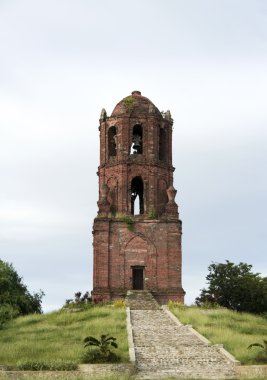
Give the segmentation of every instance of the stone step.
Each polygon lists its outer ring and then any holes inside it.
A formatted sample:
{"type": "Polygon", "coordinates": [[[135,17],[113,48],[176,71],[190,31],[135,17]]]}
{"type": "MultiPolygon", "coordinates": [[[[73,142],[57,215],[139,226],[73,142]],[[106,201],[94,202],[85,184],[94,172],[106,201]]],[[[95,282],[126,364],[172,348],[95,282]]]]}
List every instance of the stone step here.
{"type": "Polygon", "coordinates": [[[226,356],[222,354],[219,348],[208,343],[197,335],[193,333],[191,328],[180,324],[163,310],[160,307],[152,295],[145,291],[134,291],[127,295],[127,303],[130,308],[130,316],[132,325],[133,339],[135,352],[137,373],[137,378],[144,379],[162,379],[167,377],[205,379],[233,379],[235,374],[233,362],[226,356]]]}
{"type": "Polygon", "coordinates": [[[127,291],[126,304],[132,310],[159,310],[160,306],[150,292],[143,290],[140,291],[136,290],[127,291]]]}

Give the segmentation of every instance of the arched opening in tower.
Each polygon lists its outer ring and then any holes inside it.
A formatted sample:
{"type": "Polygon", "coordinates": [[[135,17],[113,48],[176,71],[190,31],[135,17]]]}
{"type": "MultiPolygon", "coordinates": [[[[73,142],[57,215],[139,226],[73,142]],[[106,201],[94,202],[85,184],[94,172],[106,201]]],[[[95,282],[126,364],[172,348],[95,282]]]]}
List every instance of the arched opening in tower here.
{"type": "Polygon", "coordinates": [[[117,137],[116,128],[117,127],[113,126],[109,128],[108,133],[108,153],[109,157],[114,156],[116,156],[117,144],[117,137]]]}
{"type": "Polygon", "coordinates": [[[166,161],[167,151],[167,141],[166,132],[163,128],[159,128],[159,160],[162,161],[166,161]]]}
{"type": "Polygon", "coordinates": [[[143,138],[142,133],[142,126],[140,125],[135,125],[133,129],[133,133],[131,149],[131,154],[141,154],[143,153],[142,138],[143,138]]]}
{"type": "Polygon", "coordinates": [[[144,213],[144,199],[143,182],[141,177],[137,176],[132,179],[131,186],[131,214],[134,215],[139,215],[144,213]]]}

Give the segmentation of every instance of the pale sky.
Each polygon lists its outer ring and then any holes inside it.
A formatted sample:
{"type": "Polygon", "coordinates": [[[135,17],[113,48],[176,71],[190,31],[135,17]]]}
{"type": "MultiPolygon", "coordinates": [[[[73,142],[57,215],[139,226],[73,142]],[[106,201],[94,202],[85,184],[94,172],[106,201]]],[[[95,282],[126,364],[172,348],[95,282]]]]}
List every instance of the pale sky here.
{"type": "Polygon", "coordinates": [[[253,265],[254,271],[267,275],[267,174],[267,1],[261,0],[137,0],[133,2],[100,0],[0,0],[0,248],[0,258],[13,264],[31,291],[42,289],[45,293],[43,308],[47,311],[58,308],[77,291],[92,290],[92,224],[97,212],[98,181],[96,174],[99,157],[98,119],[103,106],[109,115],[117,103],[134,90],[139,90],[161,110],[170,109],[174,120],[173,143],[173,164],[176,168],[174,175],[180,214],[183,224],[183,283],[188,304],[192,303],[205,283],[208,265],[212,262],[222,262],[227,259],[236,263],[242,261],[253,265]]]}

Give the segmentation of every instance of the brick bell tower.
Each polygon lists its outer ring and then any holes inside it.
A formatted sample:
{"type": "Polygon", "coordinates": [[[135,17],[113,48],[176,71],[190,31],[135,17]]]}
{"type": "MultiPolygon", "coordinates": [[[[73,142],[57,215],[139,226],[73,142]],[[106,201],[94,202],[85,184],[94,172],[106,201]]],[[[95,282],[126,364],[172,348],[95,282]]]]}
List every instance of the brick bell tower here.
{"type": "Polygon", "coordinates": [[[115,107],[109,118],[104,108],[101,113],[99,130],[100,134],[100,165],[98,169],[99,187],[98,216],[94,219],[93,234],[94,258],[93,300],[102,299],[108,300],[124,297],[127,291],[133,289],[140,290],[144,289],[150,291],[160,303],[165,303],[169,300],[175,300],[183,302],[185,292],[182,287],[181,278],[182,271],[181,248],[182,222],[179,220],[178,207],[175,201],[176,191],[173,186],[172,145],[172,130],[173,122],[170,112],[161,113],[155,105],[138,91],[133,91],[131,95],[124,98],[115,107]]]}

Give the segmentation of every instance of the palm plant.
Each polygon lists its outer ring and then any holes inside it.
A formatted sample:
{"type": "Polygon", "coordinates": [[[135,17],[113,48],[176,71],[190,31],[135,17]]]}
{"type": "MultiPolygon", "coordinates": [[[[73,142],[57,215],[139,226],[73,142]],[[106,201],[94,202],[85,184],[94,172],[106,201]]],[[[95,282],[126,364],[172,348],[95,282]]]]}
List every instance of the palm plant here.
{"type": "Polygon", "coordinates": [[[259,347],[263,349],[266,356],[267,356],[267,340],[263,340],[263,344],[257,343],[250,344],[247,348],[250,349],[253,347],[259,347]]]}
{"type": "Polygon", "coordinates": [[[116,338],[113,337],[108,334],[104,335],[105,334],[101,335],[100,340],[97,339],[91,336],[89,336],[84,339],[84,343],[85,343],[84,347],[92,346],[96,346],[99,350],[104,356],[108,356],[110,353],[110,346],[117,348],[118,346],[116,342],[116,338]]]}

